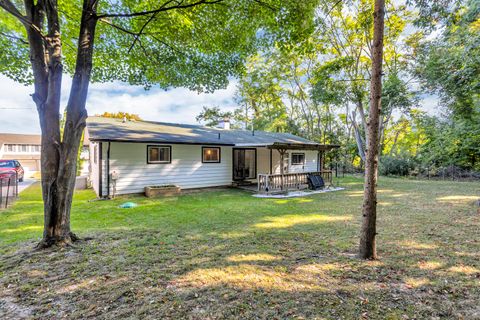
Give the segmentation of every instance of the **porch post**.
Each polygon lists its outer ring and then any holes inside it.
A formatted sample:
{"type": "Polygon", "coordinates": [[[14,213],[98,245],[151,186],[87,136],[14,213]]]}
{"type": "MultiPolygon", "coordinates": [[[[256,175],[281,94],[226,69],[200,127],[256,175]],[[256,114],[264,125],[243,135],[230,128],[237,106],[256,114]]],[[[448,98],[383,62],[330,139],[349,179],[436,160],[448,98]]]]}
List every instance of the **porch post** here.
{"type": "Polygon", "coordinates": [[[269,149],[270,153],[270,159],[269,157],[270,165],[270,173],[271,175],[273,171],[272,166],[272,160],[273,162],[272,157],[272,149],[269,149]]]}
{"type": "Polygon", "coordinates": [[[280,154],[280,173],[283,177],[284,171],[284,165],[283,167],[284,162],[284,158],[285,150],[281,149],[278,149],[278,150],[280,154]]]}
{"type": "Polygon", "coordinates": [[[284,188],[284,157],[286,150],[284,149],[278,149],[278,151],[280,154],[280,171],[281,177],[280,175],[281,181],[281,190],[285,189],[284,188]]]}
{"type": "Polygon", "coordinates": [[[320,150],[318,150],[317,153],[317,172],[320,172],[321,171],[320,162],[320,150]]]}
{"type": "Polygon", "coordinates": [[[319,170],[320,172],[323,171],[324,165],[324,153],[325,152],[321,151],[319,153],[320,160],[319,161],[320,170],[319,170]]]}

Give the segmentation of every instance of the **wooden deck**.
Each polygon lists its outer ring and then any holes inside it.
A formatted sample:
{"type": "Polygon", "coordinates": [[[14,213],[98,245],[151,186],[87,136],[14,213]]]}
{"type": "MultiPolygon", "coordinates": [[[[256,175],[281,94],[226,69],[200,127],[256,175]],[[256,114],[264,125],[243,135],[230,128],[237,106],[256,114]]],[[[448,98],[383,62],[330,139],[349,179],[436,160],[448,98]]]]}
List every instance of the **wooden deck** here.
{"type": "Polygon", "coordinates": [[[258,174],[258,180],[257,191],[260,193],[264,193],[285,192],[291,190],[299,190],[308,188],[308,182],[307,178],[309,174],[317,175],[321,175],[324,180],[326,186],[332,185],[332,171],[328,170],[322,170],[324,171],[308,172],[296,173],[274,174],[258,174]]]}

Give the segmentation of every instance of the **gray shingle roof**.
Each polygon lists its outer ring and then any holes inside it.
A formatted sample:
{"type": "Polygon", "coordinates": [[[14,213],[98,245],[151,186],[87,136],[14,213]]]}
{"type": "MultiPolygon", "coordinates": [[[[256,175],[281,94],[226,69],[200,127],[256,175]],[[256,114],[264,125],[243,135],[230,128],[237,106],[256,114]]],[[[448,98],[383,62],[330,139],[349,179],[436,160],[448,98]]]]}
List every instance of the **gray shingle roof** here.
{"type": "Polygon", "coordinates": [[[260,131],[253,132],[244,130],[228,130],[195,125],[166,123],[162,122],[142,121],[128,121],[124,124],[121,119],[117,119],[98,117],[89,117],[87,120],[88,136],[91,141],[111,141],[134,142],[163,143],[198,144],[250,146],[271,145],[275,143],[290,144],[297,144],[320,145],[315,142],[287,133],[276,133],[260,131]]]}

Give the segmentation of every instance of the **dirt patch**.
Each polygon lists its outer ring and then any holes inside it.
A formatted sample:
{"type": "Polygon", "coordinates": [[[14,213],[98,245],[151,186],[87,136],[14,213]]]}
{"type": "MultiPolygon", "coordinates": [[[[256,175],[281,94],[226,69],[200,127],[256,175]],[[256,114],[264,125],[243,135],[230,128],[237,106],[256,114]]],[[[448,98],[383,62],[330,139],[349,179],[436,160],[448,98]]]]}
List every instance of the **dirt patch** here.
{"type": "Polygon", "coordinates": [[[28,308],[24,306],[20,305],[13,300],[13,298],[6,296],[8,297],[0,298],[0,315],[3,315],[4,319],[26,319],[31,318],[33,314],[32,309],[28,308]]]}

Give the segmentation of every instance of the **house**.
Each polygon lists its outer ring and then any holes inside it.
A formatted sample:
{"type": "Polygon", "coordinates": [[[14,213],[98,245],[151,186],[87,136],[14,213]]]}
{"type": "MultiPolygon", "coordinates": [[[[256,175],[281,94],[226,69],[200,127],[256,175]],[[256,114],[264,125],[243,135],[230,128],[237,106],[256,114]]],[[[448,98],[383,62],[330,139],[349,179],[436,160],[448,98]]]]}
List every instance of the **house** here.
{"type": "MultiPolygon", "coordinates": [[[[41,171],[41,135],[25,134],[20,134],[0,133],[0,159],[7,159],[18,160],[22,166],[27,171],[41,171]]],[[[88,162],[88,142],[84,141],[81,151],[80,157],[83,161],[88,162]]],[[[88,166],[82,166],[82,172],[88,171],[88,166]]]]}
{"type": "Polygon", "coordinates": [[[89,140],[90,152],[90,171],[92,186],[99,197],[112,196],[114,181],[116,194],[143,193],[144,187],[172,184],[184,189],[226,186],[236,182],[247,182],[258,183],[258,187],[263,189],[282,188],[297,185],[301,179],[305,184],[307,172],[316,172],[329,173],[323,169],[322,158],[323,152],[339,147],[332,145],[323,145],[291,134],[241,130],[230,130],[228,121],[222,129],[195,125],[179,124],[145,121],[127,121],[119,119],[96,117],[88,117],[85,138],[89,140]]]}
{"type": "Polygon", "coordinates": [[[19,161],[26,171],[40,171],[41,136],[39,135],[0,133],[0,159],[14,159],[19,161]]]}

